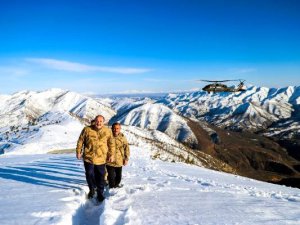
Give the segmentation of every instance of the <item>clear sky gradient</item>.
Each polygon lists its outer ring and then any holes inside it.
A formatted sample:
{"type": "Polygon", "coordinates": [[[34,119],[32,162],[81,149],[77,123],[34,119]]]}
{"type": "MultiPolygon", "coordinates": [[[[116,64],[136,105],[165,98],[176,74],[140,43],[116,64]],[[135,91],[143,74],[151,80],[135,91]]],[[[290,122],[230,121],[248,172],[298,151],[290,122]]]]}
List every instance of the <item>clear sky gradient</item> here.
{"type": "Polygon", "coordinates": [[[206,85],[195,81],[199,79],[246,79],[246,84],[251,85],[273,87],[300,86],[300,1],[296,0],[168,0],[81,0],[46,0],[11,0],[0,2],[0,94],[9,94],[22,90],[42,90],[54,87],[80,92],[101,94],[110,93],[166,92],[196,90],[206,85]]]}

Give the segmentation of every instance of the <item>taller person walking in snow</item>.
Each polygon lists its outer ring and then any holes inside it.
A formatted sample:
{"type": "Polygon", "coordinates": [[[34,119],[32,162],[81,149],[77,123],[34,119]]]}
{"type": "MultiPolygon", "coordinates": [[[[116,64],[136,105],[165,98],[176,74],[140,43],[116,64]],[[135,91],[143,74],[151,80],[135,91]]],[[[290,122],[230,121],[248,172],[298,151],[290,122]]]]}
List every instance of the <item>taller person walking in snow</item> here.
{"type": "Polygon", "coordinates": [[[114,158],[115,147],[115,143],[113,139],[111,130],[103,125],[105,120],[102,115],[98,115],[95,119],[93,125],[85,127],[82,131],[80,135],[77,143],[76,152],[77,159],[81,159],[83,156],[85,170],[86,174],[86,178],[89,188],[89,192],[88,197],[92,198],[95,192],[93,183],[95,183],[97,190],[97,198],[99,202],[102,202],[104,199],[103,193],[104,189],[105,162],[113,162],[114,158]]]}
{"type": "Polygon", "coordinates": [[[106,167],[107,169],[108,174],[109,188],[116,188],[121,187],[120,184],[122,176],[122,165],[126,166],[128,163],[130,152],[129,145],[127,140],[123,133],[119,132],[121,131],[121,124],[119,123],[114,123],[112,126],[113,137],[115,144],[116,149],[114,159],[115,157],[115,161],[111,163],[107,163],[106,167]]]}

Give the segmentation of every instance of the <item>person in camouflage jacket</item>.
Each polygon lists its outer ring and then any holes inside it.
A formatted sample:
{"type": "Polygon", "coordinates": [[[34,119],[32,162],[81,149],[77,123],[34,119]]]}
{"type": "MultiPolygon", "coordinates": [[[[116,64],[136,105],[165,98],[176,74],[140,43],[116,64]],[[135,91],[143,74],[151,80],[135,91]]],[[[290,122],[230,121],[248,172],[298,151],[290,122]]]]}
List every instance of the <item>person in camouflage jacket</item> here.
{"type": "Polygon", "coordinates": [[[130,152],[129,145],[127,140],[123,133],[119,132],[121,131],[121,124],[119,123],[114,123],[112,126],[113,138],[115,145],[116,149],[114,159],[116,160],[113,162],[108,163],[107,162],[106,167],[108,174],[109,188],[112,188],[121,187],[120,182],[121,184],[122,172],[122,166],[125,165],[125,167],[128,163],[130,152]]]}
{"type": "Polygon", "coordinates": [[[77,159],[81,159],[83,156],[85,170],[86,174],[86,178],[89,188],[88,198],[93,198],[95,191],[95,185],[97,188],[97,198],[101,203],[104,199],[103,193],[105,182],[104,184],[105,166],[105,162],[113,162],[114,158],[115,147],[115,143],[113,139],[112,133],[110,129],[104,126],[105,119],[102,115],[98,115],[95,119],[93,124],[84,128],[81,133],[78,140],[76,149],[76,153],[77,159]]]}

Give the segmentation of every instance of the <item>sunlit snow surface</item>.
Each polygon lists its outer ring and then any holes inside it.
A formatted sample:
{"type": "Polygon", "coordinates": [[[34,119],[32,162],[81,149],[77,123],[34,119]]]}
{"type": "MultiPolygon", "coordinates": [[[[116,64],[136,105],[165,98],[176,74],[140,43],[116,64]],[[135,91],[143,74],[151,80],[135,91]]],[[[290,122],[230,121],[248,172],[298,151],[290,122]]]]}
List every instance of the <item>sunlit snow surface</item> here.
{"type": "Polygon", "coordinates": [[[277,185],[270,184],[228,174],[221,173],[198,167],[177,163],[170,163],[151,159],[149,150],[132,146],[132,157],[129,165],[124,168],[123,175],[124,188],[105,190],[106,199],[103,204],[98,205],[96,200],[85,200],[85,193],[87,189],[82,162],[75,159],[74,154],[56,155],[1,155],[0,160],[0,224],[4,225],[9,224],[85,224],[89,225],[94,224],[133,224],[245,224],[300,224],[300,190],[277,185]]]}

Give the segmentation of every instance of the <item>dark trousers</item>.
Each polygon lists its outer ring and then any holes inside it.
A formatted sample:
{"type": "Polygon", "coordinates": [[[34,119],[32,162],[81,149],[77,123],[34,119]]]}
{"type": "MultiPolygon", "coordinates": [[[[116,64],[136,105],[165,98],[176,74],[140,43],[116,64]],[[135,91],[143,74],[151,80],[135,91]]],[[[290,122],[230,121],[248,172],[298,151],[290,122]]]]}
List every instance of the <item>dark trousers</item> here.
{"type": "Polygon", "coordinates": [[[86,173],[86,179],[90,190],[95,189],[97,186],[97,192],[98,196],[103,195],[104,187],[105,183],[104,179],[105,171],[105,164],[99,165],[95,165],[84,161],[84,165],[86,173]]]}
{"type": "Polygon", "coordinates": [[[112,188],[113,188],[119,185],[121,181],[122,175],[122,167],[114,167],[106,165],[107,173],[108,173],[108,177],[109,187],[112,188]]]}

